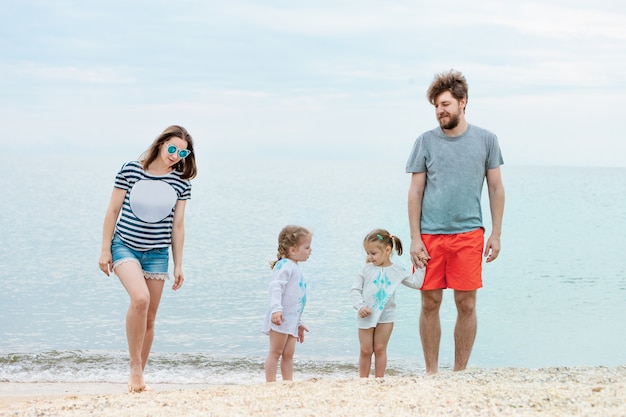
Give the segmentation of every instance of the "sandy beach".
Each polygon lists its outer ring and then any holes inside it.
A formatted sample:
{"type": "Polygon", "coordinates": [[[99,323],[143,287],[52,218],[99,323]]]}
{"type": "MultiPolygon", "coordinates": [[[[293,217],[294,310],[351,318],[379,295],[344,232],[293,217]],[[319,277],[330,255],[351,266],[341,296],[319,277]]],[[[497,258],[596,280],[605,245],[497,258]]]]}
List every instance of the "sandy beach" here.
{"type": "Polygon", "coordinates": [[[0,416],[258,416],[279,415],[302,416],[377,416],[381,415],[414,416],[626,416],[626,365],[615,368],[549,368],[536,370],[522,369],[470,369],[461,373],[443,372],[433,376],[395,377],[380,379],[325,380],[316,379],[268,384],[213,386],[191,385],[157,385],[152,392],[133,394],[125,393],[123,384],[84,384],[0,383],[0,416]]]}

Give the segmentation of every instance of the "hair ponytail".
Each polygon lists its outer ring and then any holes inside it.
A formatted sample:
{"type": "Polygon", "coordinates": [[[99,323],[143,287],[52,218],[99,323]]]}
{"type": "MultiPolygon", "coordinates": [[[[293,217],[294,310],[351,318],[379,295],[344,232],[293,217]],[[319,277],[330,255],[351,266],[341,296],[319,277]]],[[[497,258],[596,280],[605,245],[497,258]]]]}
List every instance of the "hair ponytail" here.
{"type": "Polygon", "coordinates": [[[378,242],[384,246],[389,246],[397,252],[398,256],[402,255],[403,251],[401,240],[396,236],[390,234],[387,230],[378,228],[373,230],[364,238],[364,242],[378,242]]]}
{"type": "Polygon", "coordinates": [[[288,257],[290,248],[295,248],[301,243],[303,238],[312,236],[312,233],[307,229],[303,227],[294,225],[288,225],[283,228],[279,234],[278,239],[277,259],[270,262],[270,267],[273,269],[276,264],[282,259],[288,257]]]}

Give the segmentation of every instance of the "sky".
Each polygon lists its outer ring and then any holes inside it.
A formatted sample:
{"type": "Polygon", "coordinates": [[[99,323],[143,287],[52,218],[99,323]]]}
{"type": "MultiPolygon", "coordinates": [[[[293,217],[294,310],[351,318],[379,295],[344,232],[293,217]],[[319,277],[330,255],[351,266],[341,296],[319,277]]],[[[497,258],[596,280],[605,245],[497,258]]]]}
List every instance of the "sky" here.
{"type": "Polygon", "coordinates": [[[5,3],[0,18],[0,114],[3,149],[32,153],[72,152],[83,155],[115,153],[132,160],[166,127],[172,124],[184,125],[194,138],[196,154],[222,160],[273,158],[390,161],[403,165],[418,134],[436,127],[434,110],[424,95],[435,74],[453,69],[461,71],[469,82],[468,121],[497,134],[506,164],[626,167],[626,135],[622,130],[626,97],[626,3],[621,0],[463,1],[432,2],[354,0],[311,1],[115,0],[72,1],[24,0],[5,3]]]}

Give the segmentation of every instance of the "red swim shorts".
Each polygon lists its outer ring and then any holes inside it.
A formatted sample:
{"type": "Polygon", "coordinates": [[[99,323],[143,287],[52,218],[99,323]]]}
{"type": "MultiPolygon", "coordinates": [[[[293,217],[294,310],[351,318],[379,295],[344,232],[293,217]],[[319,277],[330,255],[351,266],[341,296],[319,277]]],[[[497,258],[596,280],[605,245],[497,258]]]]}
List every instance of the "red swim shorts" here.
{"type": "Polygon", "coordinates": [[[482,287],[482,257],[484,242],[484,229],[480,228],[473,231],[456,234],[422,234],[422,240],[431,258],[428,262],[423,286],[421,290],[443,289],[448,288],[463,291],[472,291],[482,287]]]}

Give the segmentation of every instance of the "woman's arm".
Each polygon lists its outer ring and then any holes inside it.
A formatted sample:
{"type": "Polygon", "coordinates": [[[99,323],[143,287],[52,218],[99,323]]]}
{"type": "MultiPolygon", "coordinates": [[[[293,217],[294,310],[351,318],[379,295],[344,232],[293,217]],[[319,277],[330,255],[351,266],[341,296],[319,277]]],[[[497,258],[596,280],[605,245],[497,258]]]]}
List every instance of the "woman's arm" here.
{"type": "Polygon", "coordinates": [[[114,188],[111,197],[105,216],[103,227],[103,232],[101,252],[99,263],[100,268],[108,277],[112,271],[112,265],[111,244],[117,220],[126,195],[127,191],[119,188],[114,188]]]}
{"type": "Polygon", "coordinates": [[[172,238],[172,256],[174,264],[174,283],[172,287],[173,290],[177,290],[182,286],[184,279],[182,268],[182,263],[184,240],[185,235],[184,226],[184,212],[187,200],[178,200],[175,208],[173,221],[172,238]]]}

